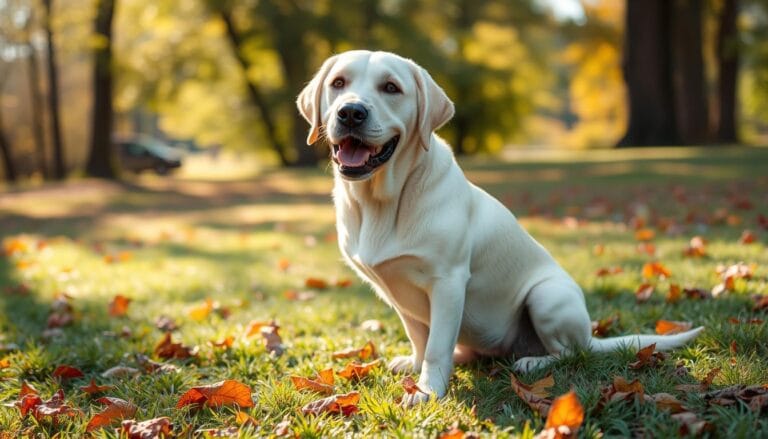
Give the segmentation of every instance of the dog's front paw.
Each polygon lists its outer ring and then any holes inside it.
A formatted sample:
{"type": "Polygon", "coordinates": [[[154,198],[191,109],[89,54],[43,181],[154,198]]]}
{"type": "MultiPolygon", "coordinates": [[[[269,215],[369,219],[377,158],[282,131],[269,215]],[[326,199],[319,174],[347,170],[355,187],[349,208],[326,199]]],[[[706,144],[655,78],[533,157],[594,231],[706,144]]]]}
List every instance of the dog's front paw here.
{"type": "Polygon", "coordinates": [[[524,373],[529,372],[545,367],[553,362],[557,359],[556,357],[549,355],[551,356],[539,356],[523,357],[516,361],[513,365],[513,370],[520,373],[524,373]]]}
{"type": "Polygon", "coordinates": [[[398,356],[394,358],[388,363],[388,367],[392,372],[397,374],[404,373],[408,373],[412,372],[416,373],[420,372],[421,367],[421,363],[417,364],[413,355],[407,356],[398,356]]]}

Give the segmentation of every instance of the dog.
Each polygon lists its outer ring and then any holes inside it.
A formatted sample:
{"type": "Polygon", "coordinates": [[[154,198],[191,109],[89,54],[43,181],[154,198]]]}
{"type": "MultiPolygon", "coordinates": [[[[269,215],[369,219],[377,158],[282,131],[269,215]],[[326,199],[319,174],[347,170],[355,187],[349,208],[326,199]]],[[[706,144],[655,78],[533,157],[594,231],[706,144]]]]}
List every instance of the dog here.
{"type": "Polygon", "coordinates": [[[626,345],[636,349],[654,343],[660,351],[681,346],[698,335],[704,327],[669,336],[639,335],[600,339],[592,337],[591,324],[582,290],[550,254],[520,226],[513,214],[497,200],[467,180],[445,141],[433,133],[452,118],[455,106],[426,70],[410,60],[391,53],[356,50],[329,57],[297,98],[298,110],[311,125],[306,143],[314,144],[323,136],[329,145],[334,176],[333,200],[335,205],[338,244],[345,260],[399,316],[412,346],[412,355],[393,358],[388,365],[395,372],[419,372],[418,392],[404,396],[403,403],[410,405],[445,395],[454,364],[466,362],[478,356],[515,356],[514,370],[528,371],[547,366],[562,355],[580,349],[604,353],[626,345]]]}

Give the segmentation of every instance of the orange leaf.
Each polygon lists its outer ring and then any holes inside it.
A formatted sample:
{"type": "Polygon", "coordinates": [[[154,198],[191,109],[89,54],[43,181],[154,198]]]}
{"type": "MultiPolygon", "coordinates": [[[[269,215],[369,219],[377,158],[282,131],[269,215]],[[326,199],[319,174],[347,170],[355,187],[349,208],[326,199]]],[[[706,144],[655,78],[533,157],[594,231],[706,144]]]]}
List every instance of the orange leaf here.
{"type": "Polygon", "coordinates": [[[741,235],[739,241],[742,244],[750,244],[755,243],[757,239],[755,234],[749,230],[744,230],[741,235]]]}
{"type": "Polygon", "coordinates": [[[651,262],[643,264],[642,273],[642,277],[649,279],[656,276],[661,277],[667,278],[671,276],[671,272],[662,264],[657,261],[655,262],[651,262]]]}
{"type": "Polygon", "coordinates": [[[132,417],[135,413],[137,409],[135,405],[123,399],[111,397],[101,397],[95,401],[106,405],[105,409],[93,416],[87,425],[86,431],[92,431],[98,428],[111,425],[114,421],[132,417]]]}
{"type": "Polygon", "coordinates": [[[417,384],[411,376],[405,376],[401,382],[401,384],[407,394],[411,395],[417,392],[426,393],[419,388],[417,384]]]}
{"type": "Polygon", "coordinates": [[[213,347],[224,348],[222,349],[227,349],[231,348],[234,342],[234,337],[230,335],[219,341],[210,341],[210,342],[213,347]]]}
{"type": "Polygon", "coordinates": [[[197,349],[195,346],[194,348],[182,345],[181,343],[173,343],[171,333],[166,333],[159,343],[155,347],[154,352],[158,357],[168,359],[172,358],[179,359],[184,359],[196,356],[197,354],[197,349]]]}
{"type": "Polygon", "coordinates": [[[212,299],[206,297],[204,303],[195,306],[191,308],[188,312],[189,317],[193,320],[197,321],[201,321],[207,318],[214,309],[214,304],[212,299]]]}
{"type": "Polygon", "coordinates": [[[353,391],[346,394],[340,394],[334,395],[318,400],[309,403],[302,407],[302,413],[309,414],[318,415],[322,413],[327,413],[340,414],[348,416],[358,411],[357,405],[360,397],[359,392],[353,391]]]}
{"type": "Polygon", "coordinates": [[[380,359],[367,363],[361,364],[355,361],[347,364],[343,370],[337,373],[341,377],[351,380],[358,380],[363,378],[367,376],[373,368],[377,367],[381,363],[381,359],[380,359]]]}
{"type": "Polygon", "coordinates": [[[172,425],[169,417],[161,417],[139,422],[132,420],[127,420],[122,422],[120,430],[118,431],[119,437],[126,437],[129,439],[137,439],[158,438],[173,437],[172,425]]]}
{"type": "Polygon", "coordinates": [[[321,289],[325,289],[329,286],[328,285],[326,281],[322,279],[311,277],[310,277],[305,280],[305,286],[308,288],[321,289]]]}
{"type": "Polygon", "coordinates": [[[538,413],[543,416],[547,415],[553,402],[549,398],[550,394],[546,389],[551,388],[554,384],[554,379],[551,374],[540,380],[529,385],[520,382],[514,374],[511,374],[511,385],[512,389],[533,411],[538,413]]]}
{"type": "Polygon", "coordinates": [[[119,294],[117,294],[108,305],[108,312],[110,316],[114,317],[118,317],[126,315],[128,307],[131,301],[131,299],[119,294]]]}
{"type": "Polygon", "coordinates": [[[644,283],[639,286],[635,292],[636,300],[639,304],[645,302],[649,300],[654,290],[654,286],[648,283],[644,283]]]}
{"type": "Polygon", "coordinates": [[[635,233],[635,239],[638,241],[649,241],[655,238],[655,234],[654,230],[646,228],[643,228],[638,230],[635,233]]]}
{"type": "Polygon", "coordinates": [[[80,386],[80,390],[91,395],[97,393],[109,390],[115,386],[108,385],[100,386],[96,384],[95,379],[91,379],[90,383],[86,386],[80,386]]]}
{"type": "Polygon", "coordinates": [[[601,319],[597,321],[592,321],[592,334],[599,337],[603,337],[607,335],[613,326],[619,319],[619,315],[615,315],[605,318],[601,319]]]}
{"type": "Polygon", "coordinates": [[[294,386],[298,390],[303,390],[307,389],[313,391],[323,394],[332,394],[334,390],[334,386],[331,384],[322,383],[317,379],[311,379],[303,377],[297,376],[289,376],[294,386]]]}
{"type": "Polygon", "coordinates": [[[464,432],[459,426],[458,420],[446,431],[439,434],[438,439],[463,439],[466,437],[464,432]]]}
{"type": "Polygon", "coordinates": [[[39,421],[46,417],[51,417],[56,422],[59,416],[67,416],[71,417],[78,416],[82,414],[79,409],[73,408],[64,403],[64,391],[60,389],[47,401],[42,401],[32,408],[32,414],[35,419],[39,421]]]}
{"type": "Polygon", "coordinates": [[[344,288],[348,287],[352,285],[352,280],[348,278],[343,278],[336,280],[335,285],[335,286],[339,288],[344,288]]]}
{"type": "Polygon", "coordinates": [[[659,320],[656,324],[656,333],[662,335],[669,334],[673,334],[683,332],[688,330],[692,327],[692,323],[688,322],[675,321],[659,320]]]}
{"type": "Polygon", "coordinates": [[[278,260],[277,265],[279,270],[283,271],[287,271],[290,266],[291,266],[291,262],[287,259],[286,258],[282,258],[278,260]]]}
{"type": "Polygon", "coordinates": [[[669,290],[667,294],[665,299],[667,303],[675,303],[680,300],[682,292],[680,286],[677,284],[670,284],[669,290]]]}
{"type": "Polygon", "coordinates": [[[252,407],[253,403],[251,395],[251,390],[249,386],[234,380],[225,380],[210,385],[194,387],[182,395],[176,406],[177,410],[188,405],[204,405],[208,407],[218,407],[228,405],[237,405],[241,407],[252,407]]]}
{"type": "Polygon", "coordinates": [[[556,432],[560,432],[562,427],[567,427],[570,435],[574,435],[582,424],[584,417],[584,410],[575,392],[572,390],[565,394],[555,399],[552,405],[546,420],[545,429],[555,429],[556,432]]]}
{"type": "Polygon", "coordinates": [[[639,369],[646,366],[654,367],[664,360],[665,356],[662,352],[655,352],[656,344],[654,343],[639,350],[636,355],[637,360],[629,365],[630,368],[635,369],[639,369]]]}
{"type": "Polygon", "coordinates": [[[67,365],[59,365],[54,371],[52,375],[54,377],[63,379],[78,378],[84,376],[83,372],[79,369],[75,367],[67,365]]]}
{"type": "Polygon", "coordinates": [[[239,425],[247,425],[256,426],[259,424],[257,420],[248,414],[242,411],[237,411],[235,418],[235,422],[239,425]]]}
{"type": "Polygon", "coordinates": [[[690,241],[688,247],[684,250],[683,255],[691,257],[702,257],[706,255],[706,248],[705,250],[706,241],[700,236],[694,236],[690,241]]]}
{"type": "Polygon", "coordinates": [[[377,352],[375,347],[371,341],[369,341],[361,348],[357,349],[353,348],[349,348],[341,351],[337,351],[332,354],[332,358],[336,359],[343,358],[348,358],[357,357],[364,361],[370,358],[377,358],[377,352]]]}
{"type": "Polygon", "coordinates": [[[612,267],[605,267],[601,268],[596,272],[596,276],[600,277],[604,277],[610,275],[617,274],[623,272],[623,268],[616,266],[612,267]]]}
{"type": "Polygon", "coordinates": [[[8,368],[11,366],[11,363],[9,359],[5,358],[1,360],[0,361],[0,370],[8,368]]]}

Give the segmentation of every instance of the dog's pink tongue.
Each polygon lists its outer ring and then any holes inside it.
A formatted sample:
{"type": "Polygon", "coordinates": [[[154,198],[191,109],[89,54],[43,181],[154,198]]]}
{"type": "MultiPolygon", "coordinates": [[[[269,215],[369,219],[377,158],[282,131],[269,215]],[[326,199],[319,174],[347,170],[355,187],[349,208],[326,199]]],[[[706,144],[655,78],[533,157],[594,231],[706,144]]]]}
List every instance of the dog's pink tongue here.
{"type": "Polygon", "coordinates": [[[372,151],[364,144],[360,144],[357,146],[353,146],[351,142],[342,142],[337,156],[342,165],[349,167],[358,167],[364,165],[370,156],[372,151]]]}

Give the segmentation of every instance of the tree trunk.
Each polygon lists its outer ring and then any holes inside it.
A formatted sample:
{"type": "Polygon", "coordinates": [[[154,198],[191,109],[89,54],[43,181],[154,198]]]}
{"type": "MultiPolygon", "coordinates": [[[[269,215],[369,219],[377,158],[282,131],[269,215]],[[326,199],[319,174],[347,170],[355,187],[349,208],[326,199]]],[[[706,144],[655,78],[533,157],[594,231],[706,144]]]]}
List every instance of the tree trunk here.
{"type": "MultiPolygon", "coordinates": [[[[2,116],[0,113],[0,157],[2,157],[3,163],[4,175],[6,182],[15,182],[17,178],[17,174],[15,168],[11,151],[11,146],[4,133],[2,120],[2,116]]],[[[0,110],[2,110],[2,106],[0,106],[0,110]]]]}
{"type": "Polygon", "coordinates": [[[739,56],[738,39],[736,23],[738,14],[738,0],[724,0],[720,16],[719,28],[717,38],[717,54],[719,66],[718,91],[718,103],[719,101],[717,128],[717,141],[725,143],[737,143],[738,139],[736,127],[736,96],[739,56]]]}
{"type": "Polygon", "coordinates": [[[93,86],[93,107],[90,150],[85,172],[91,176],[95,177],[113,179],[116,175],[112,159],[112,141],[111,137],[113,118],[112,91],[112,26],[115,4],[115,0],[98,0],[97,5],[97,15],[95,21],[95,34],[104,42],[94,49],[93,86]]]}
{"type": "Polygon", "coordinates": [[[280,159],[281,165],[286,166],[292,164],[286,153],[286,147],[280,139],[272,115],[273,110],[257,85],[252,82],[247,76],[247,71],[249,67],[249,63],[242,52],[242,45],[243,41],[232,20],[231,13],[226,6],[219,6],[217,9],[226,27],[227,35],[233,50],[235,56],[242,69],[245,79],[249,97],[252,103],[259,112],[269,141],[273,149],[280,159]]]}
{"type": "Polygon", "coordinates": [[[677,136],[671,75],[669,26],[670,10],[668,0],[626,0],[626,24],[622,67],[628,93],[629,109],[627,132],[617,146],[647,146],[676,144],[679,140],[677,136]]]}
{"type": "Polygon", "coordinates": [[[702,34],[702,6],[703,0],[674,0],[671,5],[672,9],[670,26],[673,54],[672,61],[674,93],[674,102],[676,127],[681,143],[687,145],[700,144],[708,140],[709,136],[708,127],[708,113],[705,92],[702,34]]]}
{"type": "Polygon", "coordinates": [[[39,66],[37,58],[37,52],[30,41],[27,45],[29,52],[27,60],[29,74],[28,79],[30,94],[30,104],[32,123],[32,131],[36,154],[37,167],[39,171],[44,179],[48,178],[47,165],[47,158],[44,131],[43,108],[43,102],[42,92],[40,88],[40,83],[39,66]]]}
{"type": "Polygon", "coordinates": [[[64,152],[64,146],[61,132],[59,112],[59,104],[58,77],[56,61],[56,50],[54,44],[52,26],[52,0],[43,0],[46,15],[45,20],[45,30],[47,42],[47,64],[48,86],[48,102],[50,118],[50,125],[53,150],[53,172],[52,177],[57,180],[63,179],[66,174],[64,152]]]}

